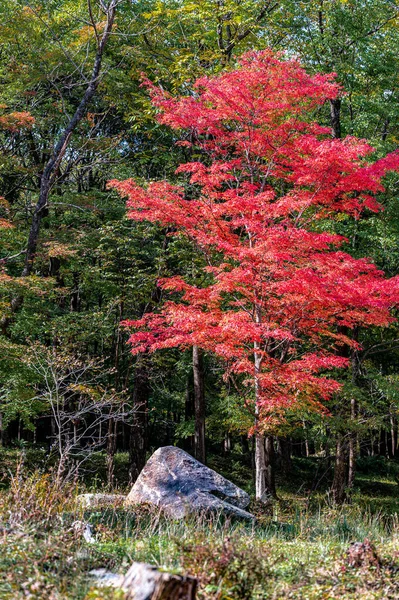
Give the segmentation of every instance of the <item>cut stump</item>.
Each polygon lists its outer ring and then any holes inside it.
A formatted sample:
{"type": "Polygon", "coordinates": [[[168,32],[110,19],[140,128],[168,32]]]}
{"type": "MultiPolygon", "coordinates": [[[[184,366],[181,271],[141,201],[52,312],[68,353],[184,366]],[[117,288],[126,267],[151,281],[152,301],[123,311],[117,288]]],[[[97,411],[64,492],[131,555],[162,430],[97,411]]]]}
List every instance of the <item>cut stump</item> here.
{"type": "Polygon", "coordinates": [[[181,576],[161,571],[151,565],[144,563],[134,562],[123,579],[120,584],[126,595],[126,600],[195,600],[196,595],[197,581],[195,578],[188,576],[181,576]]]}

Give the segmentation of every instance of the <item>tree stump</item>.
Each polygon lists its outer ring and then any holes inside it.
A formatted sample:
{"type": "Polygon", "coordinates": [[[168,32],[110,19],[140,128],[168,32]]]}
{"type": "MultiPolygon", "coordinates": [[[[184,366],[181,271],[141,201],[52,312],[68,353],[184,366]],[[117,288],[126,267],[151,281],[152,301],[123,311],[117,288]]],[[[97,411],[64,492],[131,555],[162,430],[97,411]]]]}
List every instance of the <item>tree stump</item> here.
{"type": "Polygon", "coordinates": [[[126,600],[195,600],[197,584],[197,580],[194,577],[174,575],[173,574],[159,571],[156,567],[145,563],[134,562],[128,571],[120,584],[126,594],[126,600]]]}

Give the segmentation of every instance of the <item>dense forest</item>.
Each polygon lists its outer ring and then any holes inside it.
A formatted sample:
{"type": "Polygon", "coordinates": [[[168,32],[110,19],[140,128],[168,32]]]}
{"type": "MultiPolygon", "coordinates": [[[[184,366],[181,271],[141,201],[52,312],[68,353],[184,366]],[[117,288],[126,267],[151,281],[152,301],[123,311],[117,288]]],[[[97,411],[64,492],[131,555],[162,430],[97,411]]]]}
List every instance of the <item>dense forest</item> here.
{"type": "MultiPolygon", "coordinates": [[[[188,237],[171,235],[171,228],[157,219],[138,220],[127,219],[125,199],[107,187],[107,181],[133,178],[139,184],[167,179],[194,193],[188,178],[176,171],[179,164],[201,159],[200,148],[175,142],[188,136],[160,121],[142,77],[174,96],[190,96],[195,79],[232,72],[245,51],[270,49],[281,52],[281,61],[296,56],[309,74],[334,72],[341,89],[335,97],[308,108],[310,118],[329,128],[333,137],[357,136],[374,147],[373,161],[397,149],[399,99],[396,67],[398,50],[397,5],[387,1],[305,2],[204,1],[84,2],[76,1],[2,2],[1,49],[1,288],[1,442],[4,446],[32,444],[46,447],[64,462],[76,453],[104,450],[107,455],[108,482],[113,482],[114,454],[120,450],[129,451],[130,481],[134,481],[145,463],[147,452],[161,445],[178,444],[205,462],[206,452],[226,455],[236,447],[250,465],[258,437],[263,439],[267,491],[275,496],[274,469],[289,473],[291,456],[323,455],[334,472],[333,491],[339,503],[353,484],[357,456],[396,456],[398,440],[398,331],[395,319],[383,328],[358,320],[347,327],[335,323],[335,330],[356,343],[340,344],[335,351],[349,358],[349,365],[333,374],[342,385],[321,411],[306,396],[290,408],[277,405],[266,417],[261,436],[253,434],[254,415],[241,377],[227,372],[221,357],[196,345],[132,354],[127,343],[129,329],[120,324],[159,311],[175,294],[158,286],[159,279],[180,276],[201,289],[207,257],[188,237]]],[[[367,256],[390,278],[398,273],[397,174],[385,177],[383,190],[377,194],[382,210],[365,209],[356,213],[335,212],[316,226],[345,237],[344,250],[355,258],[367,256]]]]}

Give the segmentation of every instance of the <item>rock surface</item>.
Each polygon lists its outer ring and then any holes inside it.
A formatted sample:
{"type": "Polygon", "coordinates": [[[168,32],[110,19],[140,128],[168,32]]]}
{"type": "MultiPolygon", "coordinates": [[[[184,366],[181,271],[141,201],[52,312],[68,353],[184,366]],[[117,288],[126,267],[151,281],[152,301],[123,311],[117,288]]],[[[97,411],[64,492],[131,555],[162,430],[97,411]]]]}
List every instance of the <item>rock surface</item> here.
{"type": "Polygon", "coordinates": [[[94,569],[89,572],[89,576],[93,581],[96,587],[110,587],[121,588],[124,576],[110,571],[105,568],[97,568],[99,569],[94,569]]]}
{"type": "Polygon", "coordinates": [[[161,447],[151,456],[126,499],[125,506],[147,503],[160,508],[169,516],[176,518],[182,518],[191,512],[219,512],[246,519],[254,519],[253,515],[244,510],[248,506],[250,499],[247,493],[211,469],[196,460],[183,450],[172,446],[161,447]]]}
{"type": "Polygon", "coordinates": [[[82,521],[75,521],[72,525],[72,529],[77,532],[77,533],[82,535],[86,542],[92,544],[96,542],[96,540],[93,534],[92,528],[91,525],[82,521]]]}
{"type": "Polygon", "coordinates": [[[93,493],[79,494],[76,499],[77,503],[84,508],[99,508],[114,507],[121,506],[124,502],[127,496],[121,495],[109,494],[93,493]]]}

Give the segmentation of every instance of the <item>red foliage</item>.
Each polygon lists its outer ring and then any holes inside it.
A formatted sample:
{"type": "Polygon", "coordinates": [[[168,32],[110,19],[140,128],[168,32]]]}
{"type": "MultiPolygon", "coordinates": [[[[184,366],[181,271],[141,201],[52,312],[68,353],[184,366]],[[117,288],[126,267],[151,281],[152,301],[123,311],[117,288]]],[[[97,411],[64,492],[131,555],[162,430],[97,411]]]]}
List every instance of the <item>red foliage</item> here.
{"type": "MultiPolygon", "coordinates": [[[[0,230],[3,229],[11,229],[14,227],[12,223],[7,219],[3,218],[0,215],[0,230]]],[[[4,210],[4,211],[8,216],[9,210],[9,204],[4,198],[0,196],[0,210],[4,210]]]]}
{"type": "Polygon", "coordinates": [[[171,230],[171,235],[184,235],[205,253],[210,266],[205,269],[210,283],[203,288],[190,285],[178,276],[159,281],[160,287],[177,295],[177,299],[167,301],[159,310],[125,324],[134,329],[130,341],[134,353],[194,344],[225,359],[227,366],[226,372],[244,374],[251,390],[255,389],[259,409],[265,420],[274,411],[303,401],[317,407],[339,388],[339,383],[321,373],[329,369],[347,365],[347,359],[338,356],[338,346],[355,344],[341,331],[367,325],[387,326],[391,321],[390,308],[399,301],[399,278],[388,280],[368,259],[355,259],[340,249],[345,238],[316,230],[318,220],[345,214],[357,219],[364,210],[378,211],[380,207],[374,196],[383,189],[381,179],[387,171],[399,169],[399,153],[394,153],[374,163],[366,159],[373,149],[364,141],[353,138],[331,139],[331,131],[311,121],[312,110],[338,95],[339,89],[332,75],[309,76],[296,61],[286,61],[270,51],[244,55],[237,70],[197,81],[192,96],[175,99],[147,82],[161,122],[185,133],[183,144],[195,146],[205,160],[180,165],[177,172],[188,174],[196,192],[187,197],[183,186],[172,185],[164,181],[151,183],[144,189],[132,180],[109,183],[127,198],[130,219],[157,222],[171,230]]]}
{"type": "Polygon", "coordinates": [[[8,114],[0,116],[0,129],[8,131],[14,133],[18,131],[23,128],[27,128],[30,129],[33,125],[35,121],[34,117],[28,112],[13,112],[8,114]]]}
{"type": "Polygon", "coordinates": [[[1,218],[0,219],[0,229],[11,229],[14,227],[8,220],[1,218]]]}

